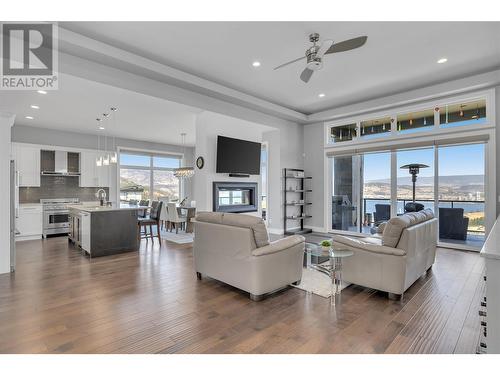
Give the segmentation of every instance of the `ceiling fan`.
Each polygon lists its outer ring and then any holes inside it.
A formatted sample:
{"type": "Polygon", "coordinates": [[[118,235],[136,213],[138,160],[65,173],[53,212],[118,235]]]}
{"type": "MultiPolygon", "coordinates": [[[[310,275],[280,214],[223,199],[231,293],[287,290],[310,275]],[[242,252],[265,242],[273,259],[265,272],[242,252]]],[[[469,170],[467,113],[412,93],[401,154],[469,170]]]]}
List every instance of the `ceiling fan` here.
{"type": "Polygon", "coordinates": [[[299,61],[305,58],[307,63],[306,67],[301,74],[300,78],[303,82],[307,83],[310,79],[314,71],[321,69],[323,64],[322,60],[324,55],[334,53],[347,51],[361,47],[366,43],[367,36],[362,36],[336,43],[331,40],[325,40],[318,46],[319,37],[320,37],[318,33],[313,33],[309,35],[309,41],[313,43],[313,45],[305,51],[305,56],[288,62],[278,66],[273,70],[276,70],[288,65],[299,61]]]}

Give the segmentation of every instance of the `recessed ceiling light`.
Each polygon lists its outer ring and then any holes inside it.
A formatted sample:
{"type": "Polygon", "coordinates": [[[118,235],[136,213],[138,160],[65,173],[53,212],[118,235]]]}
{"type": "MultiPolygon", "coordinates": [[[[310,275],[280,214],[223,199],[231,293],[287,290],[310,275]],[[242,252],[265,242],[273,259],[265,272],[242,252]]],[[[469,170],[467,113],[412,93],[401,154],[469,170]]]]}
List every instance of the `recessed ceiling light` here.
{"type": "Polygon", "coordinates": [[[101,130],[105,130],[105,127],[101,126],[99,126],[98,129],[101,130]]]}
{"type": "Polygon", "coordinates": [[[445,63],[449,60],[446,58],[442,58],[438,60],[437,63],[440,64],[445,63]]]}
{"type": "Polygon", "coordinates": [[[29,116],[25,116],[26,119],[33,120],[34,118],[35,117],[29,116]]]}
{"type": "Polygon", "coordinates": [[[41,108],[37,105],[31,105],[30,107],[33,109],[38,109],[41,108]]]}
{"type": "Polygon", "coordinates": [[[325,94],[323,93],[321,93],[317,96],[320,98],[326,97],[325,96],[325,94]]]}
{"type": "Polygon", "coordinates": [[[47,94],[47,91],[43,90],[39,90],[37,91],[39,94],[43,94],[43,95],[47,94]]]}
{"type": "Polygon", "coordinates": [[[258,61],[254,61],[252,64],[253,67],[260,67],[261,65],[262,64],[258,61]]]}

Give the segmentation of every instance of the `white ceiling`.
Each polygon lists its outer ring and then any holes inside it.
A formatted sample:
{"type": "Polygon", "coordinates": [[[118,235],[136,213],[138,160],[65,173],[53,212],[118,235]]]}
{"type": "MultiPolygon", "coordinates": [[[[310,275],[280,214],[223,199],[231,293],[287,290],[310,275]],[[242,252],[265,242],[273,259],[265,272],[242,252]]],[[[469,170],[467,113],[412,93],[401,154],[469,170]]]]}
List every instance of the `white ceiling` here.
{"type": "Polygon", "coordinates": [[[500,22],[280,22],[62,22],[62,27],[212,81],[307,114],[346,104],[353,103],[466,76],[500,67],[500,22]],[[309,45],[307,37],[310,32],[319,32],[322,38],[330,38],[339,41],[362,35],[369,36],[366,45],[356,50],[327,56],[322,71],[316,72],[308,85],[299,80],[299,75],[305,64],[299,62],[277,71],[272,71],[275,66],[301,56],[309,45]],[[263,63],[257,70],[250,65],[255,59],[263,63]],[[435,63],[441,57],[449,58],[446,64],[435,63]],[[327,94],[323,99],[318,98],[319,93],[327,94]]]}
{"type": "Polygon", "coordinates": [[[101,113],[110,112],[109,108],[113,106],[118,108],[116,115],[116,127],[110,117],[102,123],[106,134],[130,139],[171,144],[182,144],[181,133],[186,132],[186,145],[195,146],[195,119],[198,109],[115,87],[59,73],[59,90],[49,91],[45,96],[34,91],[0,91],[0,111],[5,111],[17,114],[15,124],[33,126],[92,134],[97,134],[97,117],[103,117],[101,113]],[[40,109],[31,109],[30,105],[39,105],[40,109]],[[33,120],[26,119],[25,116],[34,116],[33,120]]]}

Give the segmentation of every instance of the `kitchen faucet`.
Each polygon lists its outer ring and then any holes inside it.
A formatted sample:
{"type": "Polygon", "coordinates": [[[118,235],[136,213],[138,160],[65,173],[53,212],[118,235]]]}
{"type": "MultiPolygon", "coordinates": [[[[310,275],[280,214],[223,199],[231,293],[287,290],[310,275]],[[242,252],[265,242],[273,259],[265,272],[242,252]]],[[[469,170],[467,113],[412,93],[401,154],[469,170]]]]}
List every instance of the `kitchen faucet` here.
{"type": "Polygon", "coordinates": [[[105,190],[101,188],[102,189],[97,190],[96,194],[94,195],[99,199],[100,203],[100,206],[104,206],[104,201],[105,203],[106,197],[107,195],[105,190]]]}

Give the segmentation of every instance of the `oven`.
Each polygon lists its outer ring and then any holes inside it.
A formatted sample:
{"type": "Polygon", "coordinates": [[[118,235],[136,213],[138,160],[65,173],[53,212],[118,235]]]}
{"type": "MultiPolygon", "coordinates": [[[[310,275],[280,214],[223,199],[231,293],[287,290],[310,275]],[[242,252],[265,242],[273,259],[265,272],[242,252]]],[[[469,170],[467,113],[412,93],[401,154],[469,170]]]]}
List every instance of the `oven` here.
{"type": "Polygon", "coordinates": [[[57,209],[55,210],[46,210],[44,213],[44,230],[48,233],[46,234],[51,234],[69,232],[69,209],[57,209]]]}
{"type": "Polygon", "coordinates": [[[41,202],[43,205],[43,235],[45,238],[49,235],[56,234],[68,234],[70,231],[70,215],[68,205],[79,202],[75,199],[69,199],[65,200],[61,199],[62,200],[45,200],[41,202]]]}

